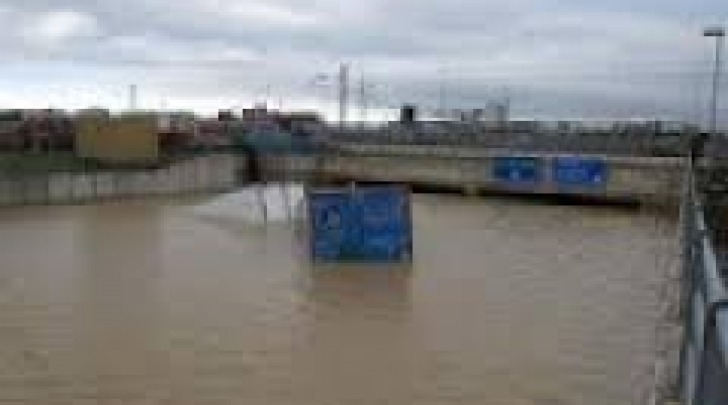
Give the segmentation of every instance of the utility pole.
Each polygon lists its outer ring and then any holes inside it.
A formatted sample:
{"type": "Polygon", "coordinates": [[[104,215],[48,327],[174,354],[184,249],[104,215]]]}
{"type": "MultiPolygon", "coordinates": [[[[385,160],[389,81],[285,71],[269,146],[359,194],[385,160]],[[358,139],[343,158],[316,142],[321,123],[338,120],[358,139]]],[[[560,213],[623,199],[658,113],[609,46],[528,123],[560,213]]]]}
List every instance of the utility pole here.
{"type": "Polygon", "coordinates": [[[363,126],[366,122],[367,118],[368,99],[367,101],[367,90],[366,86],[367,86],[363,72],[361,76],[360,87],[360,119],[363,126]]]}
{"type": "MultiPolygon", "coordinates": [[[[705,29],[703,33],[703,37],[715,39],[715,53],[712,80],[712,92],[710,102],[709,137],[716,140],[718,134],[717,123],[717,119],[721,66],[721,57],[725,34],[725,29],[720,26],[713,26],[705,29]]],[[[704,155],[706,138],[702,136],[702,130],[700,136],[694,139],[692,143],[689,159],[689,171],[694,170],[697,158],[704,155]]],[[[709,167],[707,171],[708,175],[709,181],[715,181],[715,169],[712,162],[708,162],[709,167]]]]}
{"type": "Polygon", "coordinates": [[[347,117],[347,113],[349,93],[349,66],[345,63],[340,64],[339,81],[339,122],[342,129],[344,128],[347,117]]]}
{"type": "Polygon", "coordinates": [[[267,110],[269,102],[269,101],[271,97],[271,87],[270,83],[268,83],[266,84],[265,93],[265,98],[264,103],[267,110]]]}
{"type": "Polygon", "coordinates": [[[722,52],[724,44],[725,30],[723,27],[709,27],[704,32],[705,37],[715,38],[715,52],[712,85],[712,91],[710,109],[710,133],[713,138],[717,137],[717,119],[720,79],[722,60],[722,52]]]}
{"type": "Polygon", "coordinates": [[[448,114],[446,110],[447,108],[447,76],[446,68],[442,67],[439,69],[440,77],[439,102],[439,108],[441,112],[443,120],[448,118],[448,114]]]}
{"type": "Polygon", "coordinates": [[[136,84],[132,84],[129,88],[129,110],[132,111],[136,111],[137,109],[138,93],[138,88],[136,84]]]}

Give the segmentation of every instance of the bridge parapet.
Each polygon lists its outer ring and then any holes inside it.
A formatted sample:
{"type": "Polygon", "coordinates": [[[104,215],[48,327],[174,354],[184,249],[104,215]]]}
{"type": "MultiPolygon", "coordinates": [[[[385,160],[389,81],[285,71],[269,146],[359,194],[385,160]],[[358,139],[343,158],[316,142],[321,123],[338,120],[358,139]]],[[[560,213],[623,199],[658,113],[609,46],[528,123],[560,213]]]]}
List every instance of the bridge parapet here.
{"type": "Polygon", "coordinates": [[[692,169],[689,170],[682,210],[681,222],[683,239],[682,306],[682,314],[684,334],[680,357],[679,376],[679,396],[683,404],[715,405],[728,403],[728,322],[728,294],[720,261],[716,252],[715,231],[711,218],[706,218],[706,207],[702,196],[697,193],[692,169]]]}
{"type": "MultiPolygon", "coordinates": [[[[683,165],[681,158],[667,157],[617,156],[602,154],[581,154],[522,152],[498,149],[478,149],[448,146],[340,144],[316,156],[287,156],[288,163],[269,166],[287,167],[287,174],[295,178],[307,175],[315,168],[317,177],[333,180],[343,180],[385,182],[402,182],[427,186],[457,188],[473,193],[480,191],[489,192],[513,192],[521,194],[556,194],[592,197],[604,199],[667,202],[678,202],[683,165]],[[518,163],[532,168],[517,168],[518,163]],[[511,168],[502,168],[503,164],[511,168]]],[[[277,161],[283,158],[278,156],[267,159],[277,161]]]]}

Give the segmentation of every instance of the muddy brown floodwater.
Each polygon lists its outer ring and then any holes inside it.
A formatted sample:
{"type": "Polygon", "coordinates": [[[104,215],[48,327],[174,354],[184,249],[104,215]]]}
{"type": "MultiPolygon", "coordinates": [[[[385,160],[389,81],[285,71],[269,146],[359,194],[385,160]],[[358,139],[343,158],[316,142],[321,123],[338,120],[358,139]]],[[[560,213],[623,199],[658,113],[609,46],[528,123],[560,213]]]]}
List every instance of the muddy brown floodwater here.
{"type": "Polygon", "coordinates": [[[466,199],[453,196],[418,195],[414,198],[415,262],[411,269],[363,268],[312,268],[301,258],[299,244],[288,226],[276,225],[265,228],[199,218],[191,208],[197,201],[143,201],[72,207],[31,207],[0,210],[0,404],[249,404],[254,405],[451,404],[482,405],[633,404],[643,397],[651,370],[661,271],[658,265],[668,234],[655,231],[655,217],[637,209],[548,205],[509,199],[466,199]]]}

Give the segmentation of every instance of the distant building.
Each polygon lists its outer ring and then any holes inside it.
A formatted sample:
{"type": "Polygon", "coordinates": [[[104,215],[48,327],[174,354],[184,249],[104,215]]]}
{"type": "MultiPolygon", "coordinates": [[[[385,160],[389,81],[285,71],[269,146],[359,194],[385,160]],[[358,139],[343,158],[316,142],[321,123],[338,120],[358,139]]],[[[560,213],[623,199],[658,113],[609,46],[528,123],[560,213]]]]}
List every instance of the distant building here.
{"type": "Polygon", "coordinates": [[[259,105],[252,109],[247,109],[243,110],[243,123],[245,128],[249,131],[261,133],[272,133],[283,132],[293,134],[309,134],[317,132],[325,125],[322,118],[317,112],[303,111],[286,112],[275,110],[268,110],[265,106],[259,105]]]}
{"type": "Polygon", "coordinates": [[[0,148],[5,149],[32,151],[40,151],[52,149],[71,149],[73,142],[73,129],[72,122],[66,113],[60,110],[46,109],[16,109],[0,111],[0,148]]]}
{"type": "Polygon", "coordinates": [[[536,133],[539,129],[539,122],[532,120],[514,120],[507,122],[508,130],[514,133],[536,133]]]}
{"type": "Polygon", "coordinates": [[[195,147],[210,148],[223,147],[231,144],[229,132],[234,123],[232,122],[220,121],[216,119],[199,119],[194,122],[192,145],[195,147]]]}
{"type": "Polygon", "coordinates": [[[157,129],[159,137],[160,147],[164,152],[172,152],[185,149],[193,145],[194,141],[195,127],[195,122],[196,118],[194,114],[189,112],[166,112],[157,114],[157,129]]]}
{"type": "Polygon", "coordinates": [[[287,112],[267,109],[264,105],[258,105],[251,109],[243,110],[243,120],[235,123],[228,123],[227,130],[231,140],[236,146],[244,146],[267,152],[307,148],[314,144],[319,135],[324,132],[325,124],[321,116],[317,112],[302,111],[287,112]]]}
{"type": "Polygon", "coordinates": [[[158,162],[160,154],[160,140],[158,132],[158,124],[156,115],[137,113],[115,117],[106,117],[95,114],[83,115],[78,116],[76,122],[75,153],[79,158],[93,159],[104,163],[115,164],[148,164],[158,162]]]}
{"type": "Polygon", "coordinates": [[[571,134],[574,127],[571,122],[567,121],[558,121],[556,124],[556,131],[560,134],[571,134]]]}
{"type": "Polygon", "coordinates": [[[510,120],[510,109],[508,103],[502,103],[490,102],[486,107],[483,113],[485,119],[486,129],[494,131],[507,131],[510,120]]]}
{"type": "Polygon", "coordinates": [[[400,110],[400,123],[405,125],[414,124],[417,120],[417,110],[416,106],[412,105],[403,105],[400,110]]]}
{"type": "Polygon", "coordinates": [[[4,110],[0,112],[0,150],[20,150],[23,148],[24,140],[21,134],[21,130],[23,123],[23,117],[20,110],[4,110]]]}
{"type": "Polygon", "coordinates": [[[251,122],[255,121],[257,114],[257,110],[254,108],[248,108],[242,110],[242,120],[245,122],[251,122]]]}
{"type": "Polygon", "coordinates": [[[233,111],[229,110],[221,110],[219,111],[218,112],[218,121],[235,121],[236,119],[235,115],[234,115],[233,111]]]}

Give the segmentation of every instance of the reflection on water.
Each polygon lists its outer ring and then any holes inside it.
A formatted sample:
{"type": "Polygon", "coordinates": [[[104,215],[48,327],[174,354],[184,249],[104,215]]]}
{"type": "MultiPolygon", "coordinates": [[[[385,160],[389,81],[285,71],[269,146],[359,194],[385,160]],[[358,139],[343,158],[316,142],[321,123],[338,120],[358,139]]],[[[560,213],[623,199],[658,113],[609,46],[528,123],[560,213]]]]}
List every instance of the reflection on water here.
{"type": "Polygon", "coordinates": [[[599,207],[549,206],[506,200],[416,196],[414,210],[416,259],[411,268],[356,267],[312,267],[296,253],[300,245],[289,226],[230,226],[195,215],[192,202],[132,202],[96,206],[16,209],[0,212],[0,402],[24,404],[85,403],[321,405],[326,404],[630,404],[641,392],[650,369],[659,277],[655,257],[667,236],[654,234],[654,219],[638,211],[599,207]]]}

